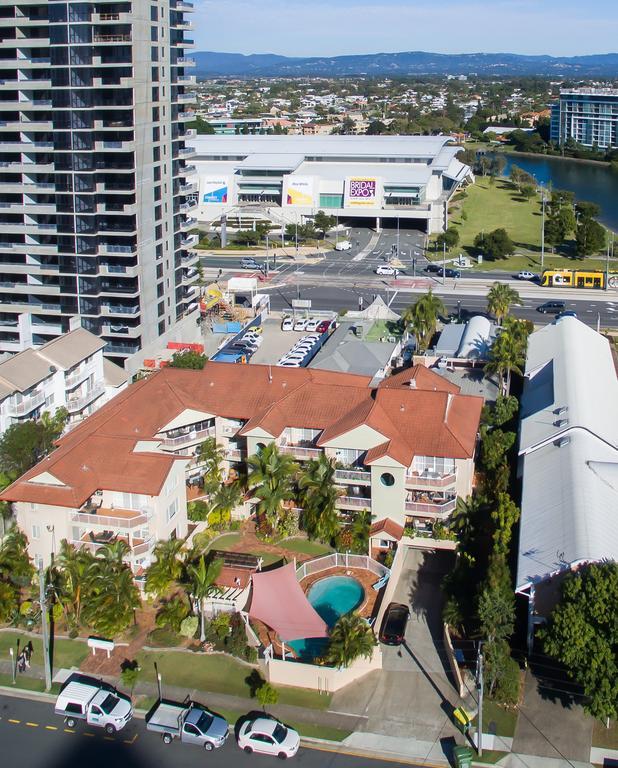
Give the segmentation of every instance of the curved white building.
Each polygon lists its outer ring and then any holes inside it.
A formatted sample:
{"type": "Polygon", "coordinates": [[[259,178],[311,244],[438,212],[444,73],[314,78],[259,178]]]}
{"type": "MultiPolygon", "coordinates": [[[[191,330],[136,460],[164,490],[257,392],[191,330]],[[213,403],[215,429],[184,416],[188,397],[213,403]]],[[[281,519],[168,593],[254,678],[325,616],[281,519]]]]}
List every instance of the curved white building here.
{"type": "Polygon", "coordinates": [[[278,224],[301,223],[321,210],[349,221],[364,222],[379,229],[385,221],[399,219],[403,226],[415,226],[429,233],[443,231],[447,225],[447,202],[461,184],[474,180],[471,169],[455,158],[460,149],[448,136],[426,137],[414,136],[194,136],[190,142],[192,158],[199,176],[199,205],[196,216],[200,222],[217,223],[224,213],[229,217],[267,218],[278,224]]]}

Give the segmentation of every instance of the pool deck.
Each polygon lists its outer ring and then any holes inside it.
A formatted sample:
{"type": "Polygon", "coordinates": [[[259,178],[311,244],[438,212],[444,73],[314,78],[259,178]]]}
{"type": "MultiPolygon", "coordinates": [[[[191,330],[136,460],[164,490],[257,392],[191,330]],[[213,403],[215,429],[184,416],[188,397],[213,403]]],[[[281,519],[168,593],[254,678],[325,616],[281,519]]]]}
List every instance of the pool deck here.
{"type": "MultiPolygon", "coordinates": [[[[356,610],[363,618],[370,619],[373,615],[381,590],[374,590],[373,585],[379,579],[376,575],[364,569],[348,568],[337,566],[309,575],[299,582],[306,595],[312,585],[330,576],[350,576],[356,579],[363,587],[365,594],[364,600],[356,610]]],[[[277,657],[281,657],[282,651],[281,643],[276,633],[261,622],[252,619],[251,624],[264,647],[271,645],[277,657]]],[[[293,649],[286,645],[286,653],[295,656],[293,649]]]]}

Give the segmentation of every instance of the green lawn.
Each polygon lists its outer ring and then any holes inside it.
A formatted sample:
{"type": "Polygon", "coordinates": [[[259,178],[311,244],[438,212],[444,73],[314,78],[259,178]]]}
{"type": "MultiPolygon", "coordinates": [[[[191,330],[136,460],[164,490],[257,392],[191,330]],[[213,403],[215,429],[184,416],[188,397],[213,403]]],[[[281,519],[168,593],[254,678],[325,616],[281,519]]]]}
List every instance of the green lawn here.
{"type": "Polygon", "coordinates": [[[496,764],[501,758],[505,757],[510,753],[494,750],[489,750],[483,749],[483,754],[480,758],[476,753],[473,759],[474,764],[475,763],[496,764]]]}
{"type": "MultiPolygon", "coordinates": [[[[52,667],[54,671],[62,668],[79,667],[82,662],[88,654],[89,650],[85,642],[74,640],[58,639],[54,642],[53,649],[52,667]]],[[[37,637],[32,637],[24,633],[10,631],[12,632],[0,632],[0,658],[9,659],[9,647],[16,648],[16,640],[20,639],[20,649],[31,640],[33,647],[32,662],[37,665],[43,665],[43,649],[42,640],[37,637]]]]}
{"type": "MultiPolygon", "coordinates": [[[[476,250],[473,245],[475,237],[482,232],[490,232],[498,228],[505,228],[516,246],[515,254],[504,260],[492,261],[486,260],[474,269],[490,270],[495,269],[517,271],[524,269],[535,271],[540,271],[541,233],[542,222],[539,196],[526,201],[518,196],[516,188],[506,179],[499,179],[491,186],[488,177],[478,176],[474,185],[467,187],[467,196],[459,209],[453,209],[449,223],[460,232],[460,242],[448,257],[453,258],[461,252],[476,257],[476,250]],[[465,221],[461,219],[461,209],[466,212],[467,217],[465,221]]],[[[605,269],[604,259],[580,259],[563,255],[553,255],[546,246],[544,268],[572,268],[605,269]]],[[[428,255],[433,258],[431,247],[428,255]]]]}
{"type": "Polygon", "coordinates": [[[293,538],[280,541],[280,546],[293,553],[297,553],[309,555],[317,557],[322,555],[331,553],[333,551],[331,547],[320,542],[297,538],[293,538]]]}
{"type": "Polygon", "coordinates": [[[241,538],[241,534],[237,532],[225,534],[214,540],[210,543],[208,549],[220,550],[225,551],[230,549],[239,542],[241,538]]]}
{"type": "Polygon", "coordinates": [[[483,708],[483,729],[485,733],[494,733],[499,736],[512,737],[514,736],[518,717],[517,712],[505,708],[489,700],[485,700],[483,708]]]}
{"type": "Polygon", "coordinates": [[[378,320],[372,326],[365,337],[366,341],[380,341],[380,339],[392,336],[399,338],[402,336],[402,329],[397,322],[378,320]]]}
{"type": "MultiPolygon", "coordinates": [[[[250,697],[250,686],[247,680],[253,671],[251,667],[244,665],[229,657],[221,654],[211,655],[190,654],[176,651],[165,651],[149,652],[141,651],[137,657],[142,669],[140,679],[155,683],[154,661],[156,662],[163,681],[163,685],[175,685],[189,690],[195,689],[239,696],[245,698],[250,697]]],[[[313,691],[285,686],[278,687],[280,703],[325,710],[329,705],[331,696],[324,696],[313,691]]]]}

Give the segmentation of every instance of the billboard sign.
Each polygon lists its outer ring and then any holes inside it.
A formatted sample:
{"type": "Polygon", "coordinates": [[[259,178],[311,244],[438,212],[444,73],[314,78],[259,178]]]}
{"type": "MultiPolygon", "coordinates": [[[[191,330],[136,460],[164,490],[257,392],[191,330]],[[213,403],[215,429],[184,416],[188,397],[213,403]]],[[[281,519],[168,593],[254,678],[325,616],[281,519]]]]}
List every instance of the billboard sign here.
{"type": "Polygon", "coordinates": [[[378,196],[378,179],[374,177],[349,177],[346,181],[346,206],[377,206],[378,196]]]}
{"type": "Polygon", "coordinates": [[[224,204],[228,202],[228,179],[221,177],[207,177],[202,179],[201,186],[201,202],[205,204],[224,204]]]}
{"type": "Polygon", "coordinates": [[[285,188],[284,195],[285,203],[287,206],[314,207],[314,178],[305,176],[288,175],[285,179],[285,188]]]}

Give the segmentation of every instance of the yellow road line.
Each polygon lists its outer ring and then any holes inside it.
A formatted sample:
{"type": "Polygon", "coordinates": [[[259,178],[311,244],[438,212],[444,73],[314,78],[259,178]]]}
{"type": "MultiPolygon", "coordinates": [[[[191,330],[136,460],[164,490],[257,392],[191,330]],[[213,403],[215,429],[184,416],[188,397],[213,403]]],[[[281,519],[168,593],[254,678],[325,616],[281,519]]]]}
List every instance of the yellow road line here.
{"type": "Polygon", "coordinates": [[[8,719],[8,722],[12,723],[17,724],[21,723],[21,720],[15,719],[8,719]]]}
{"type": "Polygon", "coordinates": [[[75,733],[76,731],[72,729],[67,728],[63,728],[64,732],[69,733],[75,733]]]}
{"type": "Polygon", "coordinates": [[[59,729],[55,726],[52,726],[48,725],[44,727],[48,730],[54,731],[56,731],[59,729]]]}
{"type": "Polygon", "coordinates": [[[39,724],[37,723],[29,722],[25,722],[26,726],[33,727],[39,727],[39,724]]]}
{"type": "Polygon", "coordinates": [[[105,735],[104,740],[111,741],[115,741],[115,738],[110,736],[106,736],[105,735]]]}
{"type": "Polygon", "coordinates": [[[138,738],[138,734],[137,733],[130,739],[126,739],[125,738],[124,743],[129,744],[133,744],[136,740],[138,738]]]}
{"type": "Polygon", "coordinates": [[[86,737],[95,737],[95,735],[94,733],[84,732],[82,735],[86,737]]]}

